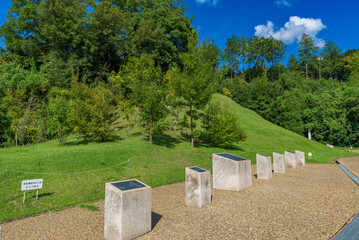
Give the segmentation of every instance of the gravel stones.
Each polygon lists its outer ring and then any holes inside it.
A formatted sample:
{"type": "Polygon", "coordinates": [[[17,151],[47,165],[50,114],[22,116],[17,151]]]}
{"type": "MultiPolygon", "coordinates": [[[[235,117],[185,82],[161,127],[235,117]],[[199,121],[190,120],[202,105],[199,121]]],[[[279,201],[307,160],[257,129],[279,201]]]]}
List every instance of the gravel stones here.
{"type": "MultiPolygon", "coordinates": [[[[289,171],[285,174],[274,174],[271,180],[265,181],[257,180],[252,173],[253,186],[239,191],[212,189],[212,204],[199,208],[187,207],[185,201],[185,186],[184,182],[154,188],[152,194],[152,231],[138,239],[266,239],[328,239],[336,233],[359,209],[359,187],[345,175],[341,169],[334,164],[308,164],[294,171],[289,171]]],[[[99,207],[100,211],[92,211],[76,207],[62,211],[43,214],[38,216],[1,224],[3,239],[103,239],[104,201],[100,201],[93,204],[99,207]]],[[[256,170],[256,166],[252,164],[252,172],[256,170]]]]}

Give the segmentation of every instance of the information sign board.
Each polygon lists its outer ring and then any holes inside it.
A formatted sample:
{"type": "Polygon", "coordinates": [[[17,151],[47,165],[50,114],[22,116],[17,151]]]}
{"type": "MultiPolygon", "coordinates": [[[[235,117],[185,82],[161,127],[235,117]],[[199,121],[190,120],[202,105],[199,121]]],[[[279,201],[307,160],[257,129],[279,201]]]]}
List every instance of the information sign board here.
{"type": "Polygon", "coordinates": [[[43,179],[35,179],[31,180],[23,180],[22,182],[21,191],[33,190],[42,189],[43,181],[43,179]]]}

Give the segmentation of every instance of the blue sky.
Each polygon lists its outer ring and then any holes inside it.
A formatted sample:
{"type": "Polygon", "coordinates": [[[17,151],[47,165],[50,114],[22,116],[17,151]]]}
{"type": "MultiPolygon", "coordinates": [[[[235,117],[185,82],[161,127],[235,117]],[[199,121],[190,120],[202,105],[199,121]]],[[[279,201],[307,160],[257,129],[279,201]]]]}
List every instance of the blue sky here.
{"type": "Polygon", "coordinates": [[[212,37],[220,48],[224,49],[226,40],[234,34],[238,36],[243,35],[250,37],[254,35],[263,36],[273,36],[284,41],[288,46],[289,53],[296,53],[297,49],[297,37],[302,35],[303,31],[313,36],[318,47],[321,47],[330,40],[336,43],[343,51],[351,49],[359,48],[359,1],[355,0],[246,0],[184,0],[190,10],[188,14],[196,16],[194,26],[200,28],[201,39],[207,36],[212,37]]]}
{"type": "MultiPolygon", "coordinates": [[[[322,46],[330,40],[335,42],[343,51],[350,49],[359,48],[359,20],[358,15],[359,1],[355,0],[244,0],[185,0],[183,3],[188,5],[189,10],[188,15],[195,16],[194,24],[195,28],[199,28],[201,39],[209,36],[213,38],[215,42],[223,51],[226,40],[234,34],[249,37],[254,35],[263,36],[273,36],[284,41],[288,46],[289,53],[295,53],[297,49],[296,45],[298,36],[302,35],[302,31],[313,36],[317,45],[322,46]]],[[[0,0],[0,25],[6,20],[6,14],[11,4],[11,0],[0,0]]],[[[1,41],[0,46],[4,46],[1,41]]]]}

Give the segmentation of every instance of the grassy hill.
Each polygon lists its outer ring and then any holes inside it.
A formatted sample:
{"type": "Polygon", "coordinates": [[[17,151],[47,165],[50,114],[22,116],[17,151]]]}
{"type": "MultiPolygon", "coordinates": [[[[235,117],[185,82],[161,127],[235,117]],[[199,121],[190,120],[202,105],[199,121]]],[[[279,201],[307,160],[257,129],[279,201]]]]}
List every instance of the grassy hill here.
{"type": "Polygon", "coordinates": [[[213,101],[226,104],[239,118],[241,125],[247,135],[247,140],[227,149],[198,144],[194,149],[190,149],[190,144],[187,137],[188,129],[180,128],[177,132],[167,131],[162,135],[154,136],[154,144],[150,146],[147,140],[148,136],[143,133],[143,129],[136,127],[129,138],[124,131],[118,131],[118,137],[114,142],[98,143],[84,142],[82,138],[72,137],[67,145],[60,147],[56,140],[38,144],[15,148],[0,149],[0,193],[4,193],[6,176],[5,169],[9,168],[7,186],[6,205],[0,197],[0,222],[45,211],[64,208],[81,203],[93,201],[104,198],[104,187],[106,182],[121,180],[129,178],[138,178],[153,187],[184,180],[184,169],[186,165],[191,166],[195,165],[211,170],[212,166],[212,154],[227,152],[249,159],[255,164],[255,153],[270,155],[274,152],[279,152],[299,150],[313,153],[313,158],[306,157],[308,163],[331,163],[334,158],[356,155],[343,149],[332,149],[291,132],[275,125],[265,120],[252,111],[242,107],[226,97],[217,94],[213,96],[213,101]],[[22,204],[21,180],[44,178],[43,189],[39,191],[39,199],[35,200],[36,191],[30,191],[26,193],[26,202],[22,204]],[[99,170],[92,172],[88,171],[99,170]]]}

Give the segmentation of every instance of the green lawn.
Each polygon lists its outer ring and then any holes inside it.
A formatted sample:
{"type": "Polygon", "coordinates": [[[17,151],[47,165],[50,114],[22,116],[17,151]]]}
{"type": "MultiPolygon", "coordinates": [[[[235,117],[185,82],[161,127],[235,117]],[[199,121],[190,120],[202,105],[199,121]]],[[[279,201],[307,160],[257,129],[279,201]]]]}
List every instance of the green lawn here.
{"type": "Polygon", "coordinates": [[[147,137],[140,128],[135,129],[129,138],[123,131],[118,131],[118,139],[112,142],[100,143],[85,142],[80,138],[72,137],[66,146],[59,147],[57,140],[16,148],[0,149],[0,222],[51,210],[60,209],[104,198],[104,191],[105,183],[129,178],[137,178],[153,187],[184,180],[184,169],[186,165],[198,166],[211,170],[212,164],[211,157],[213,153],[219,153],[228,152],[251,160],[255,164],[255,153],[270,155],[274,152],[282,153],[286,150],[290,151],[299,150],[306,152],[312,152],[313,158],[307,158],[307,163],[331,163],[334,158],[356,155],[341,148],[332,149],[279,127],[265,120],[252,111],[242,107],[222,95],[214,95],[213,101],[217,101],[227,104],[238,117],[242,127],[247,135],[247,140],[229,149],[218,148],[198,143],[194,149],[190,149],[190,142],[185,138],[187,129],[174,132],[166,132],[162,135],[154,136],[154,143],[151,147],[147,141],[147,137]],[[44,181],[43,189],[39,191],[39,199],[36,201],[36,191],[30,191],[26,193],[26,202],[22,204],[21,180],[35,179],[43,177],[44,181]],[[53,175],[22,173],[12,171],[17,171],[43,173],[64,173],[85,172],[108,167],[121,163],[122,165],[95,172],[88,173],[53,175]],[[7,186],[7,200],[4,205],[5,176],[4,171],[9,168],[7,186]]]}

